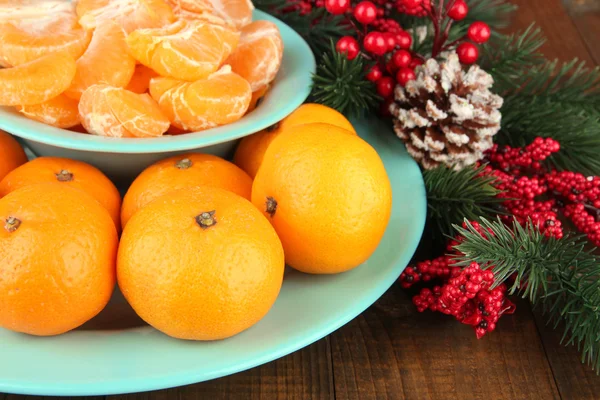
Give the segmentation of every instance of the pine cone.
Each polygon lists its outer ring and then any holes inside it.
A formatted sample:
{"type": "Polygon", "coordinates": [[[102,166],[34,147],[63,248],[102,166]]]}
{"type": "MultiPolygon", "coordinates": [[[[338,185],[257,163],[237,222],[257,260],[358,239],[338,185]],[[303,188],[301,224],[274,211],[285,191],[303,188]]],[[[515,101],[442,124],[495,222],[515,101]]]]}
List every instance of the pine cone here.
{"type": "Polygon", "coordinates": [[[445,61],[439,63],[434,59],[430,59],[423,65],[416,68],[416,79],[407,83],[405,88],[398,85],[395,89],[395,101],[389,106],[394,119],[394,131],[405,143],[408,152],[426,169],[431,169],[443,164],[458,170],[474,163],[483,158],[483,152],[492,147],[493,137],[500,128],[501,115],[499,109],[504,101],[501,97],[488,91],[493,83],[493,78],[476,65],[471,66],[467,72],[463,71],[456,53],[451,53],[445,61]]]}

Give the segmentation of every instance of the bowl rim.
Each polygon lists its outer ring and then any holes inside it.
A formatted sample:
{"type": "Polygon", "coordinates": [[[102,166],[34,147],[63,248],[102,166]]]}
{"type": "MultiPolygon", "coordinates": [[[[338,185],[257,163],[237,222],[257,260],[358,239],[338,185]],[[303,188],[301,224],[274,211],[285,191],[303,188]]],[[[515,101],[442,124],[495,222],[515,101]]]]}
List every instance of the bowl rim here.
{"type": "MultiPolygon", "coordinates": [[[[280,20],[260,10],[253,10],[253,20],[266,20],[276,23],[284,40],[284,53],[281,70],[275,80],[281,77],[281,72],[286,66],[286,56],[290,56],[290,48],[294,49],[294,59],[302,59],[301,72],[298,76],[293,75],[292,79],[299,79],[298,87],[289,101],[281,102],[279,98],[273,100],[271,91],[266,94],[263,106],[268,106],[271,101],[276,106],[268,113],[269,118],[260,118],[245,124],[244,120],[252,115],[256,110],[249,113],[236,122],[214,128],[182,135],[169,135],[153,138],[114,138],[80,133],[51,126],[38,121],[32,120],[14,112],[7,111],[0,106],[0,129],[12,134],[24,140],[67,149],[90,152],[139,154],[144,153],[162,153],[192,150],[235,140],[266,128],[288,116],[308,98],[311,88],[312,76],[316,70],[316,62],[313,52],[306,42],[297,32],[280,20]],[[241,124],[241,128],[235,129],[236,124],[241,124]]],[[[290,66],[296,69],[300,66],[290,66]]]]}

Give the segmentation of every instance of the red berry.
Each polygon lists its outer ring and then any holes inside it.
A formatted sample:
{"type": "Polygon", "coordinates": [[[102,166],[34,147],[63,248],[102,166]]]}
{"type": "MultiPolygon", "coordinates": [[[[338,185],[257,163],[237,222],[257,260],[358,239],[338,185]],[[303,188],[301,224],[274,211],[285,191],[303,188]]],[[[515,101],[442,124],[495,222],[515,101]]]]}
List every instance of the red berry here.
{"type": "Polygon", "coordinates": [[[424,64],[424,62],[422,59],[418,58],[413,58],[410,63],[409,68],[414,69],[418,66],[424,64]]]}
{"type": "Polygon", "coordinates": [[[350,0],[325,0],[325,7],[328,12],[335,15],[340,15],[346,12],[350,7],[350,0]]]}
{"type": "Polygon", "coordinates": [[[398,68],[395,64],[392,58],[386,64],[386,68],[387,72],[393,76],[394,76],[398,68]]]}
{"type": "Polygon", "coordinates": [[[375,5],[370,1],[362,1],[356,5],[353,13],[355,18],[362,24],[367,25],[372,23],[377,17],[377,9],[375,5]]]}
{"type": "Polygon", "coordinates": [[[348,36],[344,36],[338,40],[336,46],[336,50],[340,53],[346,53],[347,58],[350,60],[354,59],[359,53],[359,45],[355,38],[348,36]]]}
{"type": "Polygon", "coordinates": [[[398,67],[408,67],[412,61],[412,57],[409,51],[401,49],[395,52],[392,57],[394,64],[398,67]]]}
{"type": "Polygon", "coordinates": [[[382,77],[382,72],[379,66],[380,65],[373,65],[369,70],[366,75],[366,77],[369,81],[376,82],[382,77]]]}
{"type": "Polygon", "coordinates": [[[488,41],[491,35],[491,31],[489,26],[485,22],[478,21],[471,24],[468,29],[468,35],[469,39],[476,43],[484,43],[488,41]]]}
{"type": "Polygon", "coordinates": [[[396,44],[402,49],[408,49],[410,48],[412,43],[412,39],[411,35],[407,32],[405,31],[400,31],[396,36],[396,44]]]}
{"type": "Polygon", "coordinates": [[[448,11],[447,15],[451,18],[456,21],[459,21],[463,19],[467,16],[468,12],[468,7],[465,1],[463,0],[456,0],[452,6],[448,11]]]}
{"type": "Polygon", "coordinates": [[[384,36],[386,43],[386,48],[387,52],[393,51],[395,48],[397,43],[394,35],[388,32],[386,32],[385,31],[384,36]]]}
{"type": "Polygon", "coordinates": [[[380,111],[383,116],[390,116],[391,114],[390,110],[390,106],[393,101],[393,98],[391,97],[387,99],[386,99],[382,102],[380,108],[381,106],[380,111]]]}
{"type": "Polygon", "coordinates": [[[386,53],[387,49],[387,45],[384,36],[381,32],[374,31],[367,34],[364,39],[364,47],[367,51],[376,55],[382,55],[386,53]]]}
{"type": "Polygon", "coordinates": [[[377,81],[377,93],[385,99],[390,98],[393,94],[395,82],[394,82],[393,78],[389,77],[390,76],[387,76],[383,77],[377,81]]]}
{"type": "Polygon", "coordinates": [[[457,51],[458,56],[461,63],[466,64],[472,64],[478,59],[479,53],[477,48],[473,43],[465,42],[458,46],[457,51]]]}
{"type": "Polygon", "coordinates": [[[401,86],[405,86],[409,81],[416,79],[415,71],[407,67],[403,67],[401,68],[400,68],[396,76],[397,81],[401,86]]]}

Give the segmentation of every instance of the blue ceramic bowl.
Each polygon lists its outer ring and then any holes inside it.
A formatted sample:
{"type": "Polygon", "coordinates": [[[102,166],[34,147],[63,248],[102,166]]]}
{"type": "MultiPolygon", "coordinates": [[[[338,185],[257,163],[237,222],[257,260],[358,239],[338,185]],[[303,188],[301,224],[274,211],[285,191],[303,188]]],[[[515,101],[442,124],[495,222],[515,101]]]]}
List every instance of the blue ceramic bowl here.
{"type": "Polygon", "coordinates": [[[165,136],[158,138],[132,139],[112,138],[83,134],[57,128],[26,118],[10,108],[0,107],[0,128],[20,138],[31,151],[39,156],[52,156],[69,158],[84,161],[96,166],[116,182],[125,183],[132,180],[147,166],[159,160],[175,154],[193,151],[199,151],[226,157],[231,154],[238,139],[265,128],[281,120],[305,101],[309,94],[315,66],[315,60],[309,46],[294,30],[275,18],[256,9],[253,20],[268,20],[274,22],[279,28],[284,44],[284,53],[281,68],[271,88],[258,107],[235,123],[199,132],[176,136],[165,136]]]}

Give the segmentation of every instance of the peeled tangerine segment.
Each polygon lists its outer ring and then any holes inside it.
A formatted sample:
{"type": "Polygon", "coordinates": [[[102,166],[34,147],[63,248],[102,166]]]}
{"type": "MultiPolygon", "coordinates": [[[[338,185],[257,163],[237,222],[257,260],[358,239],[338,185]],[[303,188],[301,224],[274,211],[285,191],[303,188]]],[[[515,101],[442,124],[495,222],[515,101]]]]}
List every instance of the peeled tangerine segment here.
{"type": "Polygon", "coordinates": [[[172,7],[176,15],[182,15],[187,19],[193,14],[201,15],[206,14],[212,14],[235,28],[240,29],[252,22],[252,13],[254,6],[250,0],[166,0],[172,7]]]}
{"type": "Polygon", "coordinates": [[[168,130],[170,122],[161,111],[156,102],[147,94],[137,94],[121,88],[117,88],[106,85],[95,85],[88,88],[83,94],[79,103],[79,112],[82,125],[89,133],[102,136],[115,137],[155,137],[160,136],[168,130]]]}
{"type": "Polygon", "coordinates": [[[13,68],[0,69],[0,106],[34,105],[43,103],[59,95],[68,88],[75,74],[75,62],[68,52],[64,51],[50,54],[30,62],[13,68]]]}
{"type": "Polygon", "coordinates": [[[135,31],[128,36],[127,41],[132,55],[141,63],[151,68],[163,76],[184,80],[193,81],[205,78],[218,69],[221,64],[231,53],[236,46],[239,39],[239,33],[226,27],[198,21],[187,21],[181,20],[163,28],[153,29],[142,29],[135,31]]]}
{"type": "Polygon", "coordinates": [[[8,67],[21,65],[39,58],[47,53],[65,50],[76,60],[84,52],[91,38],[91,34],[78,25],[73,3],[60,0],[51,1],[47,0],[11,0],[0,2],[0,66],[8,67]]]}
{"type": "Polygon", "coordinates": [[[125,34],[119,25],[111,21],[107,21],[95,29],[90,45],[81,58],[76,62],[77,68],[75,77],[66,94],[69,98],[79,99],[84,91],[89,87],[95,84],[106,84],[117,87],[124,87],[129,84],[135,71],[136,61],[129,53],[125,34]]]}
{"type": "Polygon", "coordinates": [[[237,48],[225,62],[231,66],[233,71],[241,76],[249,82],[253,92],[260,90],[269,84],[275,77],[281,65],[283,53],[283,42],[279,31],[277,27],[274,23],[267,21],[256,21],[242,29],[239,43],[237,48]]]}
{"type": "Polygon", "coordinates": [[[76,7],[76,11],[79,18],[79,23],[87,29],[92,29],[96,28],[109,20],[115,21],[128,33],[141,28],[155,28],[163,26],[173,22],[175,17],[171,8],[165,0],[79,0],[76,7]]]}
{"type": "Polygon", "coordinates": [[[149,68],[143,65],[137,65],[134,74],[129,83],[124,89],[140,94],[148,92],[150,81],[153,77],[159,76],[156,72],[149,68]]]}
{"type": "Polygon", "coordinates": [[[78,102],[63,95],[60,95],[43,103],[35,105],[23,106],[17,106],[15,109],[29,118],[46,124],[65,129],[71,128],[79,124],[78,102]]]}
{"type": "Polygon", "coordinates": [[[248,109],[252,94],[249,83],[236,74],[231,72],[228,67],[224,67],[216,73],[205,79],[192,82],[186,82],[164,77],[152,78],[150,85],[150,93],[154,99],[158,101],[160,107],[176,128],[188,131],[198,131],[234,122],[242,117],[248,109]]]}

